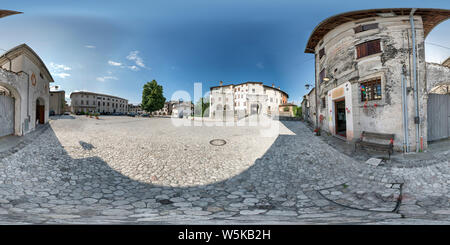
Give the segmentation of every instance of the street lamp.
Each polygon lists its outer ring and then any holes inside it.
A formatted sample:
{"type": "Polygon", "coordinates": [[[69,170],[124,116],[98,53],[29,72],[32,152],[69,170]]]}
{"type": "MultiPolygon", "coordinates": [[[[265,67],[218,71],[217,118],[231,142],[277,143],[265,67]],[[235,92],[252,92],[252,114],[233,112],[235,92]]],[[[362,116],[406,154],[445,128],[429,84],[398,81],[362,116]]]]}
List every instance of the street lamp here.
{"type": "Polygon", "coordinates": [[[306,90],[309,90],[310,87],[312,87],[312,85],[307,83],[305,85],[306,90]]]}

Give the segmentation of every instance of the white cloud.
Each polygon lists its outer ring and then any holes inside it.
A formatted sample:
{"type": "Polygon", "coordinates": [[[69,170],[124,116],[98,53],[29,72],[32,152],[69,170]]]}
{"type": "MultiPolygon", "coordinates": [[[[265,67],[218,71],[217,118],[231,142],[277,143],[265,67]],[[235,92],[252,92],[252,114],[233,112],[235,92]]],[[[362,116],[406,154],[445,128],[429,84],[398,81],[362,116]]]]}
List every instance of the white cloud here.
{"type": "Polygon", "coordinates": [[[261,62],[259,62],[256,64],[257,68],[262,69],[264,69],[264,64],[261,62]]]}
{"type": "Polygon", "coordinates": [[[134,71],[138,71],[139,69],[137,66],[133,65],[132,66],[128,66],[128,68],[134,71]]]}
{"type": "Polygon", "coordinates": [[[114,76],[104,76],[102,77],[97,77],[96,79],[97,81],[104,82],[108,80],[118,80],[118,78],[114,76]]]}
{"type": "Polygon", "coordinates": [[[92,49],[96,48],[96,46],[90,45],[86,45],[83,47],[87,48],[92,49]]]}
{"type": "Polygon", "coordinates": [[[127,57],[126,57],[127,59],[135,62],[137,66],[139,66],[143,68],[145,68],[145,65],[142,58],[139,55],[138,57],[139,51],[131,51],[127,57]]]}
{"type": "Polygon", "coordinates": [[[59,71],[63,70],[66,71],[71,70],[71,67],[65,66],[67,65],[52,63],[54,62],[50,62],[49,66],[50,70],[59,71]]]}
{"type": "Polygon", "coordinates": [[[58,64],[51,62],[49,64],[49,69],[52,75],[53,76],[58,77],[63,79],[70,76],[72,75],[66,72],[72,70],[72,68],[63,64],[58,64]]]}
{"type": "Polygon", "coordinates": [[[109,60],[108,63],[109,65],[114,66],[122,66],[122,63],[109,60]]]}
{"type": "Polygon", "coordinates": [[[67,77],[72,76],[70,74],[62,72],[63,73],[52,73],[52,75],[63,79],[67,77]]]}

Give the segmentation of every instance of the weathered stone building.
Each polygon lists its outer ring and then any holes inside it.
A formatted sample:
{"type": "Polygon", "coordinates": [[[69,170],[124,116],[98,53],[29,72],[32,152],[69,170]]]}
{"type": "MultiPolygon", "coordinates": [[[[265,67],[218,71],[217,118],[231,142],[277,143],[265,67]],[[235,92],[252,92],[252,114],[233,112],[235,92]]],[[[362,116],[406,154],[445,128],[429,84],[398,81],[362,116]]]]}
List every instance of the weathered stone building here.
{"type": "Polygon", "coordinates": [[[50,90],[49,105],[50,106],[49,111],[50,115],[60,115],[64,114],[65,110],[66,101],[65,100],[65,91],[62,90],[54,91],[50,90]]]}
{"type": "Polygon", "coordinates": [[[71,109],[73,113],[78,113],[82,112],[87,113],[114,114],[115,113],[124,114],[128,112],[128,100],[119,97],[103,94],[84,91],[80,91],[78,92],[74,92],[70,94],[71,102],[71,109]]]}
{"type": "Polygon", "coordinates": [[[303,97],[302,106],[302,116],[305,121],[310,122],[315,125],[316,116],[315,101],[315,88],[312,88],[310,92],[303,97]]]}
{"type": "Polygon", "coordinates": [[[363,131],[395,134],[394,148],[398,150],[403,149],[417,150],[427,148],[428,134],[427,108],[430,91],[437,85],[450,82],[448,78],[448,69],[425,63],[424,39],[436,25],[450,17],[450,10],[434,9],[404,9],[375,9],[349,12],[333,16],[323,21],[315,28],[308,41],[305,52],[315,54],[316,86],[316,95],[318,100],[316,119],[320,128],[349,141],[357,140],[363,131]]]}
{"type": "Polygon", "coordinates": [[[0,136],[15,134],[16,135],[23,135],[35,129],[38,124],[44,124],[48,122],[49,112],[49,83],[55,82],[54,81],[43,61],[39,57],[29,46],[23,44],[13,48],[0,56],[0,126],[0,136]]]}
{"type": "Polygon", "coordinates": [[[261,82],[249,82],[233,85],[234,84],[227,85],[223,85],[223,82],[220,82],[220,86],[210,87],[210,117],[221,119],[226,118],[233,118],[236,116],[240,118],[250,114],[259,114],[272,115],[277,114],[279,105],[287,103],[288,94],[276,87],[272,83],[272,87],[265,85],[261,82]]]}

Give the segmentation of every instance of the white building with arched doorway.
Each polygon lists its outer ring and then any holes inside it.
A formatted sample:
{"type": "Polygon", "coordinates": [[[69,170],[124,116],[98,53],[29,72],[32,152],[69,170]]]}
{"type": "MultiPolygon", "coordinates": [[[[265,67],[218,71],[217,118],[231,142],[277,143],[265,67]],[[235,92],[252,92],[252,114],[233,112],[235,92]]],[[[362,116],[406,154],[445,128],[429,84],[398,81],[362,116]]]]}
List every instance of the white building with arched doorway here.
{"type": "Polygon", "coordinates": [[[0,137],[8,135],[23,135],[34,130],[40,124],[44,124],[48,122],[49,114],[49,83],[54,82],[53,78],[44,63],[34,51],[25,43],[13,48],[0,56],[0,137]]]}

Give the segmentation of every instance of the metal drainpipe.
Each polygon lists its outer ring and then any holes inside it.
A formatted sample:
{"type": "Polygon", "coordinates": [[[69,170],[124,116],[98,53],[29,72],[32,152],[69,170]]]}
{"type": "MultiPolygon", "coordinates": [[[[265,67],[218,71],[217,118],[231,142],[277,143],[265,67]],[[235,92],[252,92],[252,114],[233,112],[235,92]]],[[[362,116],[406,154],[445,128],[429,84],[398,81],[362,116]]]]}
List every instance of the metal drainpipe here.
{"type": "Polygon", "coordinates": [[[318,95],[319,85],[317,79],[317,68],[316,53],[314,53],[315,63],[315,98],[316,121],[316,125],[315,129],[317,129],[317,131],[316,135],[319,136],[320,136],[319,121],[319,114],[318,99],[318,95]]]}
{"type": "Polygon", "coordinates": [[[419,140],[420,136],[419,123],[420,118],[419,117],[418,93],[417,69],[416,58],[416,45],[415,28],[413,16],[415,12],[418,9],[414,8],[413,8],[410,13],[411,33],[412,37],[413,65],[413,75],[414,87],[415,107],[415,116],[416,138],[416,152],[419,152],[419,140]]]}
{"type": "Polygon", "coordinates": [[[403,116],[404,136],[404,147],[403,145],[404,152],[409,152],[409,135],[408,130],[409,132],[408,119],[408,101],[406,89],[406,85],[405,76],[406,70],[405,65],[403,65],[402,70],[401,78],[402,88],[402,93],[403,101],[402,99],[403,107],[402,105],[403,111],[403,116]]]}

